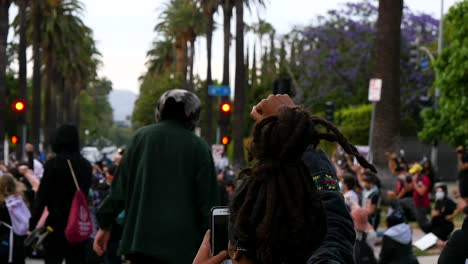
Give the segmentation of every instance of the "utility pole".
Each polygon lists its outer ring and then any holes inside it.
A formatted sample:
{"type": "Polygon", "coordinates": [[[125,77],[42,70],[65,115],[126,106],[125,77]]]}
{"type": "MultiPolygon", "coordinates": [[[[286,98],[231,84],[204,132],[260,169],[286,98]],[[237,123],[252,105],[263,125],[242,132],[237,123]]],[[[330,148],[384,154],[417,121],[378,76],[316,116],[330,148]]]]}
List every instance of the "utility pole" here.
{"type": "MultiPolygon", "coordinates": [[[[438,56],[440,56],[442,52],[443,46],[443,27],[444,5],[444,0],[441,0],[441,13],[439,22],[438,43],[438,56]]],[[[436,141],[432,143],[431,152],[431,162],[437,172],[438,166],[437,162],[438,160],[438,150],[437,146],[438,142],[436,141]]],[[[440,95],[440,88],[436,86],[435,92],[433,109],[434,107],[435,111],[438,107],[438,102],[440,95]]]]}

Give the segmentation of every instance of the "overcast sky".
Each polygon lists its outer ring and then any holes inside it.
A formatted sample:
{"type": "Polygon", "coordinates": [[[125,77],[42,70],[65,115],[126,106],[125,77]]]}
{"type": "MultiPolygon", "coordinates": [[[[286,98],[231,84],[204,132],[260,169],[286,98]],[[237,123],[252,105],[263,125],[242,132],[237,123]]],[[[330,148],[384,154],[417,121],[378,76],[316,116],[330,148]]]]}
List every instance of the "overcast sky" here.
{"type": "MultiPolygon", "coordinates": [[[[125,89],[138,93],[138,79],[145,71],[146,53],[156,35],[153,31],[162,4],[166,0],[82,0],[86,9],[84,20],[94,31],[94,36],[97,41],[98,48],[102,55],[103,64],[99,75],[108,77],[113,83],[115,89],[125,89]]],[[[287,33],[294,25],[304,25],[311,21],[319,14],[325,14],[327,10],[339,7],[340,3],[346,2],[346,0],[269,0],[267,7],[264,11],[245,12],[245,20],[249,23],[258,20],[258,16],[270,22],[276,29],[279,34],[287,33]]],[[[214,34],[213,53],[213,77],[220,80],[222,76],[222,17],[218,14],[216,18],[219,30],[214,34]]],[[[438,18],[440,17],[440,10],[441,0],[405,0],[405,4],[413,10],[431,14],[438,18]]],[[[206,62],[205,43],[204,38],[199,38],[196,53],[196,65],[195,69],[201,76],[205,75],[206,62]]],[[[445,11],[453,4],[459,0],[445,0],[445,11]]],[[[234,44],[231,49],[233,59],[234,49],[234,44]]],[[[234,76],[234,69],[232,69],[231,80],[234,76]]],[[[235,31],[233,22],[231,32],[235,31]]]]}

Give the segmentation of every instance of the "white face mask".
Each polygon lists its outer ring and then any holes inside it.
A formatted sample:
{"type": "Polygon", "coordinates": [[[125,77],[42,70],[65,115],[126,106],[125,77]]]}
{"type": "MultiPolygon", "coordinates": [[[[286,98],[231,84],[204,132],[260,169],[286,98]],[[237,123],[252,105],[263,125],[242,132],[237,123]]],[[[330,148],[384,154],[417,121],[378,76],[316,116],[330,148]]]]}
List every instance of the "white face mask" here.
{"type": "Polygon", "coordinates": [[[441,200],[445,197],[445,193],[443,192],[436,192],[435,195],[435,199],[437,200],[441,200]]]}

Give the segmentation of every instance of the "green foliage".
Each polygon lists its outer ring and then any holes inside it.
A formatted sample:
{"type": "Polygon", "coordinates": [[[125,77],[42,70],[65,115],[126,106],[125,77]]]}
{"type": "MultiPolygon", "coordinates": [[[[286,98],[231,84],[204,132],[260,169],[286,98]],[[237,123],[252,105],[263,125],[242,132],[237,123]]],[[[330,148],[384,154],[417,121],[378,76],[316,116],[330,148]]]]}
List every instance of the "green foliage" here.
{"type": "Polygon", "coordinates": [[[133,129],[129,127],[125,127],[114,125],[109,131],[109,133],[108,138],[112,141],[114,145],[119,146],[125,146],[130,140],[133,133],[133,129]]]}
{"type": "Polygon", "coordinates": [[[372,109],[372,105],[367,104],[354,107],[350,107],[342,109],[335,113],[335,118],[338,122],[340,128],[344,135],[349,139],[352,144],[359,145],[367,145],[369,138],[369,133],[371,117],[372,109]]]}
{"type": "Polygon", "coordinates": [[[468,122],[466,122],[468,115],[468,96],[467,92],[468,76],[466,73],[468,72],[468,23],[468,1],[464,1],[457,4],[451,8],[445,19],[449,43],[443,50],[442,54],[437,58],[435,65],[438,77],[435,85],[439,87],[441,92],[437,110],[428,109],[423,112],[424,128],[419,134],[420,139],[427,142],[443,140],[454,146],[464,144],[468,144],[468,122]]]}
{"type": "Polygon", "coordinates": [[[143,79],[140,88],[140,95],[135,104],[135,108],[132,117],[132,124],[134,128],[138,128],[149,125],[155,122],[155,110],[157,102],[162,94],[168,90],[172,89],[181,88],[183,84],[181,78],[171,78],[171,75],[167,75],[169,74],[158,76],[157,78],[151,75],[147,74],[143,79]]]}
{"type": "Polygon", "coordinates": [[[80,109],[82,109],[80,117],[81,131],[81,138],[86,140],[85,130],[89,131],[88,139],[107,138],[109,137],[109,130],[113,125],[113,110],[109,102],[108,96],[112,89],[112,84],[108,79],[103,78],[97,80],[89,85],[87,89],[82,91],[80,95],[80,109]]]}

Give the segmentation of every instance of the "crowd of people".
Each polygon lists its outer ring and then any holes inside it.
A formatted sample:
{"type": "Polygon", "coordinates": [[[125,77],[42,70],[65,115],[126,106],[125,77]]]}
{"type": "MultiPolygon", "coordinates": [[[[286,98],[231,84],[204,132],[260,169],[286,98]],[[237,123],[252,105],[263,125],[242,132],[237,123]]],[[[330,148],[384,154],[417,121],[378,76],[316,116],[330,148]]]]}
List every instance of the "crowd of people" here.
{"type": "Polygon", "coordinates": [[[146,263],[182,263],[211,264],[222,263],[228,256],[233,263],[418,263],[412,249],[413,235],[409,221],[416,221],[422,232],[435,234],[439,238],[438,246],[443,247],[439,263],[463,263],[468,257],[466,246],[468,231],[468,152],[463,148],[458,149],[459,169],[459,192],[450,194],[447,185],[436,182],[437,178],[428,159],[409,165],[401,155],[389,153],[389,169],[397,179],[395,189],[384,194],[377,171],[333,124],[298,107],[285,95],[271,95],[253,108],[251,114],[255,124],[249,149],[249,168],[239,171],[227,163],[226,157],[214,163],[209,146],[193,132],[199,117],[201,104],[196,94],[183,90],[170,90],[161,96],[156,107],[156,123],[137,131],[123,153],[111,161],[106,157],[92,165],[80,155],[78,131],[74,126],[64,125],[58,128],[51,142],[54,154],[42,161],[35,158],[33,145],[27,144],[25,161],[16,161],[8,166],[0,165],[0,263],[25,263],[26,256],[42,256],[47,264],[70,263],[146,263]],[[88,203],[95,229],[90,239],[78,243],[70,241],[65,234],[76,188],[88,195],[88,203]],[[211,208],[220,205],[229,206],[230,212],[228,229],[229,241],[225,251],[213,256],[210,245],[209,214],[211,208]],[[25,246],[25,239],[44,226],[44,239],[39,247],[25,246]],[[340,145],[331,159],[317,146],[324,140],[340,145]],[[454,218],[463,212],[466,216],[462,229],[454,232],[454,218]]]}

